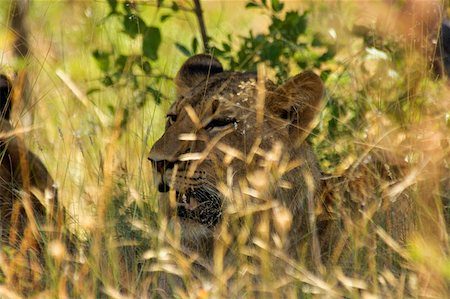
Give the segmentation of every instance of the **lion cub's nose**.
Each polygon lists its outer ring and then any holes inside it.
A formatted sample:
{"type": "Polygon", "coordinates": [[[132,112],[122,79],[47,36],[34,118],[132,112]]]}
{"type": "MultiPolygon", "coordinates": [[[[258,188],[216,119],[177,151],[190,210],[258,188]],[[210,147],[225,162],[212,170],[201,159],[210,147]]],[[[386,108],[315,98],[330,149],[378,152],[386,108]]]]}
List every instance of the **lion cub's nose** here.
{"type": "Polygon", "coordinates": [[[148,159],[152,164],[152,165],[157,172],[163,174],[166,170],[171,169],[174,167],[174,162],[168,160],[153,151],[151,151],[148,157],[148,159]]]}
{"type": "Polygon", "coordinates": [[[161,160],[163,161],[155,161],[157,162],[151,161],[158,173],[163,173],[168,170],[171,169],[173,169],[174,165],[174,163],[166,160],[161,160]]]}

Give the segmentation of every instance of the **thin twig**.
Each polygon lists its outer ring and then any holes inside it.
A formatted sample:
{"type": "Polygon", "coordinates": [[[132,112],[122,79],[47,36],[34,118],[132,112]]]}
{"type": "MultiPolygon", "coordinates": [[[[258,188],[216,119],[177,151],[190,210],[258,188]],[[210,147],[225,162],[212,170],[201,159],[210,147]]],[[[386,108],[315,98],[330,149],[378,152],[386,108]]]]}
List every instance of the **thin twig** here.
{"type": "Polygon", "coordinates": [[[204,22],[203,13],[201,6],[200,0],[193,0],[194,2],[195,7],[194,11],[196,15],[199,25],[203,43],[204,51],[204,52],[208,52],[209,48],[209,38],[206,31],[206,27],[204,22]]]}
{"type": "MultiPolygon", "coordinates": [[[[20,61],[28,59],[30,55],[29,40],[29,29],[26,23],[30,4],[29,0],[15,0],[11,2],[12,7],[10,13],[9,20],[11,31],[14,35],[13,52],[16,59],[20,61]]],[[[15,110],[18,111],[24,111],[29,110],[30,106],[32,103],[32,96],[28,73],[25,69],[21,69],[18,73],[17,79],[20,84],[16,83],[16,90],[20,89],[21,97],[17,97],[18,101],[15,110]]],[[[20,117],[23,125],[28,126],[33,123],[33,111],[20,115],[20,117]]]]}
{"type": "Polygon", "coordinates": [[[29,7],[29,0],[15,0],[12,3],[11,17],[10,15],[11,28],[15,36],[14,47],[14,53],[16,57],[22,58],[26,58],[29,54],[29,47],[28,40],[29,32],[25,22],[28,13],[29,7]]]}
{"type": "MultiPolygon", "coordinates": [[[[144,6],[155,7],[159,9],[172,9],[173,11],[173,6],[171,5],[165,5],[160,3],[146,2],[139,2],[140,7],[141,6],[144,6]]],[[[194,9],[180,5],[177,1],[177,10],[187,12],[194,12],[194,9]]]]}

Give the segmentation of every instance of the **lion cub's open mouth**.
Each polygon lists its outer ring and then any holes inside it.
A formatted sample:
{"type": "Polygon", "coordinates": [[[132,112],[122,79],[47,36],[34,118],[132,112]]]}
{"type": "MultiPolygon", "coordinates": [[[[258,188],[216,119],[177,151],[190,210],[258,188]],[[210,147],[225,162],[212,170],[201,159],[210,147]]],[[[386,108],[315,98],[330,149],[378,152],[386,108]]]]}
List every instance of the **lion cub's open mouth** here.
{"type": "Polygon", "coordinates": [[[215,226],[220,220],[222,212],[222,200],[220,194],[214,189],[206,187],[202,187],[200,188],[190,188],[184,194],[178,191],[176,192],[177,208],[177,216],[181,219],[188,219],[196,221],[204,225],[211,227],[215,226]]]}

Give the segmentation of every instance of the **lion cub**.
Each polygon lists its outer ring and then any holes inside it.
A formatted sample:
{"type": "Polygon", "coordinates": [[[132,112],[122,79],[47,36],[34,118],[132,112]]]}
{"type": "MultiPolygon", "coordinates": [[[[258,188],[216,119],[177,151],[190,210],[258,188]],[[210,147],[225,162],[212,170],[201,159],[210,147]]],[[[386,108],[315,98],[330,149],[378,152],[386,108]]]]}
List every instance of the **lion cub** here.
{"type": "Polygon", "coordinates": [[[40,159],[25,147],[22,140],[18,137],[10,122],[11,105],[14,90],[10,80],[6,76],[0,74],[0,124],[1,128],[0,137],[0,235],[0,243],[6,244],[12,247],[31,248],[38,250],[39,236],[39,229],[47,220],[56,216],[56,192],[53,179],[40,159]],[[53,208],[48,211],[41,200],[46,199],[53,208]],[[26,241],[26,247],[22,241],[26,241]]]}
{"type": "MultiPolygon", "coordinates": [[[[236,72],[224,71],[220,62],[210,55],[201,54],[191,57],[183,64],[176,77],[177,99],[169,110],[164,134],[153,146],[148,157],[157,173],[158,187],[165,204],[174,211],[173,222],[179,223],[181,230],[181,240],[184,246],[207,260],[211,260],[221,228],[228,226],[231,218],[248,209],[264,206],[270,217],[265,219],[262,213],[255,213],[255,222],[267,219],[281,237],[284,250],[293,256],[297,255],[301,243],[307,243],[315,234],[315,221],[310,216],[321,187],[321,172],[315,156],[305,139],[310,131],[314,118],[320,110],[324,89],[321,79],[311,71],[305,71],[291,78],[280,86],[251,72],[236,72]]],[[[318,246],[317,239],[311,243],[318,246]]]]}

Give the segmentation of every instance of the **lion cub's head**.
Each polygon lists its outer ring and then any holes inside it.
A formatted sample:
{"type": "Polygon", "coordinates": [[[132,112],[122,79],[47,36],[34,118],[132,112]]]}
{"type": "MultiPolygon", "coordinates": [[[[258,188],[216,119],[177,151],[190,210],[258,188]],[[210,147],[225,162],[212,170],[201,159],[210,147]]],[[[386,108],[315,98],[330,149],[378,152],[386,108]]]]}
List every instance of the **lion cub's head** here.
{"type": "Polygon", "coordinates": [[[264,153],[271,150],[275,145],[281,146],[283,158],[300,160],[299,166],[289,172],[291,190],[280,199],[294,213],[302,207],[307,188],[300,172],[307,169],[315,183],[319,181],[320,172],[314,156],[304,140],[318,111],[323,93],[323,86],[319,77],[312,72],[306,71],[291,78],[280,87],[269,81],[258,80],[256,73],[225,72],[220,62],[211,56],[202,54],[192,57],[185,62],[176,76],[177,98],[167,114],[167,121],[164,134],[152,147],[149,158],[157,172],[159,192],[175,191],[177,215],[181,222],[186,235],[209,235],[220,220],[226,202],[225,197],[218,190],[218,183],[225,182],[239,189],[240,180],[245,180],[248,174],[260,168],[264,162],[264,153]]]}

